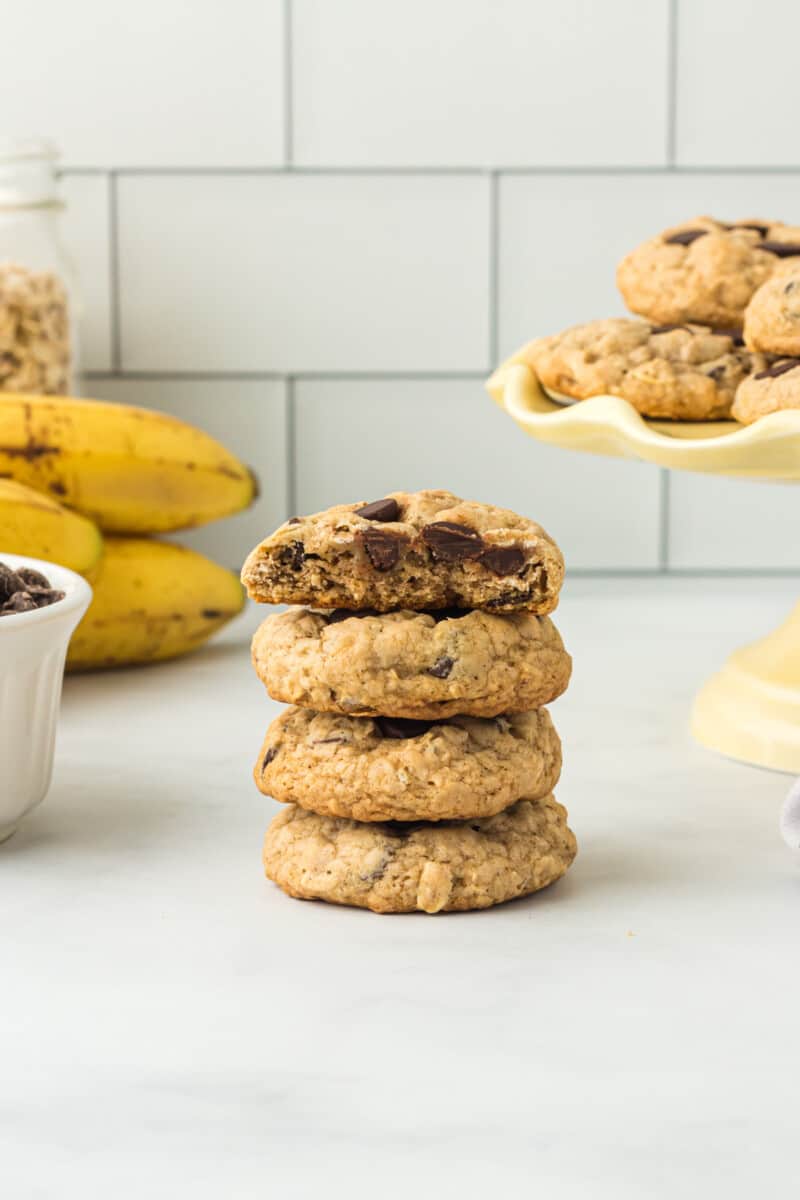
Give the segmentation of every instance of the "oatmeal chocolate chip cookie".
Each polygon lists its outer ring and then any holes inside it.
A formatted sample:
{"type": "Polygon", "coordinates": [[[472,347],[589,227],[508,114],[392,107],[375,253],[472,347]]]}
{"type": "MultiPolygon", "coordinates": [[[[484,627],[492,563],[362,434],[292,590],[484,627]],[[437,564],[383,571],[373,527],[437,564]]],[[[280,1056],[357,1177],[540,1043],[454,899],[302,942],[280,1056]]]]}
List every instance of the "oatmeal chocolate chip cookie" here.
{"type": "Polygon", "coordinates": [[[744,424],[749,424],[766,415],[780,410],[800,410],[800,358],[781,358],[768,367],[751,376],[739,386],[731,413],[736,420],[744,424]]]}
{"type": "Polygon", "coordinates": [[[789,259],[754,294],[745,312],[744,327],[745,342],[751,349],[769,354],[800,356],[800,260],[789,259]]]}
{"type": "Polygon", "coordinates": [[[622,397],[644,416],[688,420],[712,420],[728,416],[737,386],[753,370],[765,365],[763,359],[746,351],[735,331],[715,332],[698,325],[654,326],[636,319],[616,318],[594,321],[530,343],[522,352],[545,388],[580,401],[596,395],[610,394],[622,397]]]}
{"type": "Polygon", "coordinates": [[[569,682],[572,662],[551,619],[523,613],[501,615],[473,610],[436,610],[427,614],[404,610],[385,614],[357,613],[345,609],[326,613],[295,608],[267,617],[252,639],[252,657],[256,672],[274,699],[319,711],[434,719],[458,714],[483,718],[538,708],[560,696],[569,682]]]}
{"type": "Polygon", "coordinates": [[[749,219],[729,224],[704,216],[667,230],[636,248],[623,259],[617,270],[617,284],[629,309],[651,321],[662,323],[697,322],[715,327],[741,329],[746,307],[755,291],[770,277],[781,259],[800,256],[800,229],[778,223],[749,219]]]}
{"type": "Polygon", "coordinates": [[[276,816],[266,834],[262,858],[266,875],[290,896],[366,908],[379,913],[422,911],[432,913],[486,908],[537,891],[563,876],[578,853],[575,837],[567,824],[567,811],[549,795],[539,800],[522,799],[498,815],[466,822],[367,825],[350,820],[321,816],[293,806],[276,816]]]}
{"type": "Polygon", "coordinates": [[[497,813],[523,796],[533,798],[547,794],[556,784],[561,770],[561,745],[546,708],[492,720],[457,716],[438,722],[387,717],[358,718],[290,707],[270,725],[253,773],[259,790],[284,803],[295,803],[313,812],[363,821],[464,819],[497,813]]]}
{"type": "Polygon", "coordinates": [[[315,607],[359,609],[369,607],[382,612],[400,608],[423,610],[454,606],[501,612],[528,611],[545,615],[556,607],[565,567],[559,548],[539,525],[510,511],[474,502],[464,501],[446,491],[423,491],[416,493],[397,492],[375,502],[341,505],[305,518],[292,518],[252,551],[244,565],[242,579],[251,598],[261,602],[310,605],[315,607]]]}

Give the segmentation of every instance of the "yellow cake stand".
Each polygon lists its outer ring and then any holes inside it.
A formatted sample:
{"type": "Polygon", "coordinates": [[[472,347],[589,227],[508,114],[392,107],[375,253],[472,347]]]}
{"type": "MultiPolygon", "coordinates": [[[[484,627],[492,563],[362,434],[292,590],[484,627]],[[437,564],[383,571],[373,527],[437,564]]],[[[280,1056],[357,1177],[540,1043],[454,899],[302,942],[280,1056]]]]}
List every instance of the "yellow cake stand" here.
{"type": "MultiPolygon", "coordinates": [[[[519,353],[498,368],[487,382],[488,392],[526,433],[544,442],[574,450],[647,461],[663,467],[762,480],[800,482],[800,411],[784,411],[767,416],[747,427],[732,421],[685,423],[643,419],[625,399],[606,395],[567,405],[548,396],[519,353]]],[[[691,721],[692,734],[702,745],[747,763],[800,774],[800,604],[774,633],[733,653],[723,668],[704,685],[695,701],[691,721]]]]}

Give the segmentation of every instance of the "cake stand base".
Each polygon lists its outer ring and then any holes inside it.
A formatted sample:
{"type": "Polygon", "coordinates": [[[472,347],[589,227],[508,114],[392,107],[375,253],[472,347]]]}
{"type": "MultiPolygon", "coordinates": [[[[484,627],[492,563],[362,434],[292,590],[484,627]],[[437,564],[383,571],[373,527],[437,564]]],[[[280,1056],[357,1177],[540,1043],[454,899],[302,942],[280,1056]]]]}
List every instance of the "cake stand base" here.
{"type": "Polygon", "coordinates": [[[696,699],[691,720],[692,735],[705,747],[750,764],[800,774],[800,604],[786,622],[767,637],[735,652],[722,669],[705,684],[696,699]]]}

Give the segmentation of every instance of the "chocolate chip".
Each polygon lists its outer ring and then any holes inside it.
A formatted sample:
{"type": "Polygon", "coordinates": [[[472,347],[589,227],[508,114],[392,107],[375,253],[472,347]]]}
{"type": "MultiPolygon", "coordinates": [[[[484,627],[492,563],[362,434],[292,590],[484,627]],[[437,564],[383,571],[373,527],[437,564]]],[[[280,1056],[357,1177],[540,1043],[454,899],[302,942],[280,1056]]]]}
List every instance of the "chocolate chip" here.
{"type": "Polygon", "coordinates": [[[690,229],[678,232],[664,239],[666,244],[677,244],[687,246],[708,233],[707,230],[690,229]]]}
{"type": "Polygon", "coordinates": [[[395,566],[399,559],[401,539],[395,535],[389,534],[379,529],[367,529],[360,534],[367,556],[373,568],[377,571],[382,573],[388,571],[395,566]]]}
{"type": "Polygon", "coordinates": [[[24,583],[16,571],[0,562],[0,604],[3,603],[16,592],[24,590],[24,583]]]}
{"type": "Polygon", "coordinates": [[[420,736],[428,731],[436,722],[432,721],[386,717],[382,716],[375,718],[374,723],[381,736],[392,739],[407,739],[420,736]]]}
{"type": "Polygon", "coordinates": [[[480,555],[484,546],[481,536],[474,530],[467,526],[445,521],[430,524],[422,528],[422,538],[431,551],[434,559],[446,562],[456,562],[474,559],[480,555]]]}
{"type": "Polygon", "coordinates": [[[318,739],[311,743],[315,745],[324,744],[347,744],[349,740],[347,736],[343,735],[337,735],[322,739],[318,739]]]}
{"type": "Polygon", "coordinates": [[[26,585],[31,585],[39,588],[48,589],[50,588],[49,580],[40,572],[34,569],[22,566],[16,572],[26,585]]]}
{"type": "Polygon", "coordinates": [[[279,750],[279,746],[272,746],[267,750],[262,763],[262,772],[274,760],[279,750]]]}
{"type": "Polygon", "coordinates": [[[384,833],[388,836],[401,839],[405,839],[418,830],[425,827],[425,822],[385,822],[382,827],[384,833]]]}
{"type": "Polygon", "coordinates": [[[355,510],[355,514],[365,519],[380,522],[392,522],[397,521],[400,515],[399,503],[393,498],[385,498],[367,504],[355,510]]]}
{"type": "Polygon", "coordinates": [[[771,241],[763,241],[757,248],[764,250],[780,258],[791,257],[800,255],[800,244],[771,241]]]}
{"type": "Polygon", "coordinates": [[[752,230],[758,233],[760,237],[765,238],[769,230],[769,226],[758,223],[748,222],[737,222],[725,227],[729,229],[743,229],[752,230]]]}
{"type": "Polygon", "coordinates": [[[666,324],[666,325],[651,326],[651,334],[656,335],[670,332],[678,330],[686,331],[691,333],[692,331],[688,326],[680,324],[666,324]]]}
{"type": "Polygon", "coordinates": [[[448,607],[436,610],[426,610],[428,615],[432,616],[437,624],[443,620],[460,619],[466,616],[474,610],[454,607],[448,607]]]}
{"type": "Polygon", "coordinates": [[[720,364],[708,371],[707,376],[717,382],[721,381],[725,374],[726,368],[724,364],[720,364]]]}
{"type": "Polygon", "coordinates": [[[350,618],[355,618],[379,615],[376,609],[369,608],[351,610],[347,609],[337,609],[327,614],[327,618],[328,624],[334,624],[350,618]]]}
{"type": "Polygon", "coordinates": [[[294,541],[281,549],[278,556],[279,562],[283,565],[287,566],[293,571],[300,571],[306,559],[304,544],[298,541],[294,541]]]}
{"type": "Polygon", "coordinates": [[[778,361],[770,367],[757,373],[752,377],[756,380],[778,377],[789,371],[794,369],[800,365],[800,358],[790,358],[778,361]]]}
{"type": "Polygon", "coordinates": [[[741,331],[731,328],[716,328],[712,330],[713,335],[729,337],[736,346],[744,346],[744,340],[741,331]]]}
{"type": "Polygon", "coordinates": [[[524,606],[533,596],[533,587],[518,591],[514,591],[510,590],[502,593],[498,596],[486,602],[484,608],[490,610],[512,606],[517,608],[524,606]]]}
{"type": "Polygon", "coordinates": [[[3,607],[3,611],[11,613],[30,611],[37,608],[36,600],[26,591],[18,591],[6,601],[3,607]]]}
{"type": "Polygon", "coordinates": [[[447,656],[442,656],[427,670],[427,674],[440,679],[448,678],[454,664],[454,660],[447,656]]]}
{"type": "Polygon", "coordinates": [[[47,587],[49,588],[30,588],[29,593],[34,600],[37,608],[47,607],[61,600],[66,596],[63,591],[47,587]]]}
{"type": "Polygon", "coordinates": [[[302,519],[296,516],[291,517],[293,518],[288,519],[287,524],[292,525],[300,524],[302,519]]]}
{"type": "Polygon", "coordinates": [[[480,563],[494,574],[502,577],[517,574],[521,571],[525,564],[525,556],[522,550],[516,547],[503,547],[495,546],[487,549],[480,555],[480,563]]]}

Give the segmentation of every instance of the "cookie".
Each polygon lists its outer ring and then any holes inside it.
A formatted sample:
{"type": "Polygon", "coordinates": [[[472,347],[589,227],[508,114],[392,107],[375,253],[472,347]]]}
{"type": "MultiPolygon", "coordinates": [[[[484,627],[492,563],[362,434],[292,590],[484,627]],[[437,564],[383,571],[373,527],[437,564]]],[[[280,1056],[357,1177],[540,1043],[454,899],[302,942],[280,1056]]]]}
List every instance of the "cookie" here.
{"type": "Polygon", "coordinates": [[[536,798],[547,794],[556,785],[561,769],[561,743],[546,709],[489,720],[456,715],[441,722],[384,717],[358,718],[289,707],[269,727],[253,774],[260,791],[284,803],[294,803],[317,813],[369,822],[465,819],[497,813],[522,797],[536,798]]]}
{"type": "Polygon", "coordinates": [[[698,325],[654,326],[636,319],[614,318],[594,321],[530,343],[521,353],[546,389],[580,401],[604,393],[622,397],[644,416],[688,420],[713,420],[728,416],[738,384],[753,370],[765,365],[765,361],[745,350],[735,332],[715,332],[698,325]]]}
{"type": "Polygon", "coordinates": [[[567,823],[567,812],[551,795],[538,800],[522,799],[501,814],[473,821],[438,824],[366,824],[314,814],[293,806],[276,816],[267,832],[262,856],[266,875],[291,896],[371,909],[379,913],[425,912],[432,913],[486,908],[536,891],[554,882],[566,872],[578,852],[575,838],[567,823]]]}
{"type": "Polygon", "coordinates": [[[663,324],[696,322],[714,327],[741,329],[746,307],[754,293],[771,275],[781,259],[800,255],[800,229],[768,221],[746,220],[728,225],[705,215],[671,228],[636,248],[623,259],[617,270],[617,285],[629,309],[653,322],[663,324]]]}
{"type": "Polygon", "coordinates": [[[781,410],[800,410],[800,357],[780,359],[743,382],[738,389],[732,412],[735,419],[744,424],[749,424],[766,415],[781,410]]]}
{"type": "Polygon", "coordinates": [[[293,517],[252,551],[243,568],[242,579],[251,598],[261,602],[309,605],[323,608],[374,609],[383,613],[397,608],[420,610],[460,607],[502,612],[527,611],[545,615],[556,607],[564,572],[562,552],[539,525],[508,510],[462,500],[446,491],[424,491],[416,493],[397,492],[375,502],[341,505],[305,518],[293,517]]]}
{"type": "Polygon", "coordinates": [[[800,260],[789,259],[754,294],[745,312],[744,325],[744,336],[746,344],[753,350],[784,356],[800,356],[800,260]]]}
{"type": "Polygon", "coordinates": [[[434,719],[458,714],[483,717],[538,708],[562,695],[569,681],[572,662],[551,619],[526,613],[500,615],[473,610],[436,610],[426,614],[404,610],[385,614],[359,613],[342,609],[326,613],[294,608],[267,617],[252,639],[252,657],[256,672],[274,699],[312,709],[359,716],[374,715],[434,719]]]}

